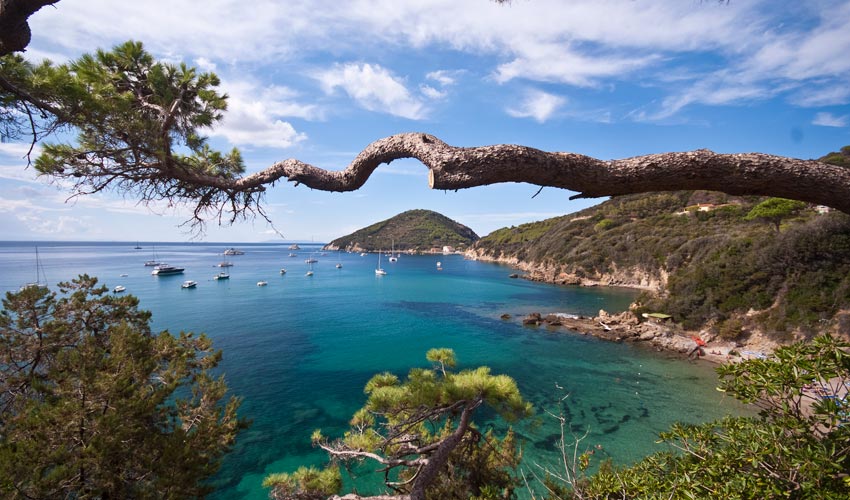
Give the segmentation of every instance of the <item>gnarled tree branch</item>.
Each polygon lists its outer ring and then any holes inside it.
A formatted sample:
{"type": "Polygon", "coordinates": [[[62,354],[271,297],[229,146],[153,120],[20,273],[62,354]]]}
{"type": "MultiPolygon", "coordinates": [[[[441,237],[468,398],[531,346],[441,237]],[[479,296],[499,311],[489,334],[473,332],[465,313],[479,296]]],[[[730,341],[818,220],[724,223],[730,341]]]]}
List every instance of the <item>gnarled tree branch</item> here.
{"type": "Polygon", "coordinates": [[[236,180],[196,177],[190,171],[184,181],[240,191],[254,189],[282,178],[323,191],[351,191],[360,188],[379,165],[403,158],[416,158],[429,168],[429,186],[435,189],[455,190],[504,182],[523,182],[578,191],[574,198],[600,197],[656,191],[689,190],[713,190],[735,195],[757,195],[790,198],[829,206],[850,214],[850,169],[819,162],[758,153],[721,154],[706,150],[664,153],[607,161],[573,153],[547,152],[521,145],[498,145],[468,148],[450,146],[433,135],[421,133],[404,133],[371,142],[343,171],[329,171],[292,159],[277,163],[262,171],[236,180]]]}

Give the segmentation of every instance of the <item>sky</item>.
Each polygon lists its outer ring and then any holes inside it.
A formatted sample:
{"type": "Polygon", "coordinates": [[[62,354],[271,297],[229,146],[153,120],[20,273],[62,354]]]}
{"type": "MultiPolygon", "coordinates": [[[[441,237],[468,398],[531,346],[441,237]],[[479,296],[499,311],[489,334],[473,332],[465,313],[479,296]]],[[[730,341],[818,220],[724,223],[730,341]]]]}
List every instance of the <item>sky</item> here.
{"type": "MultiPolygon", "coordinates": [[[[30,17],[33,38],[24,57],[62,63],[130,39],[140,41],[156,58],[215,72],[221,79],[220,90],[230,95],[224,121],[206,132],[212,146],[224,150],[240,148],[250,174],[290,157],[327,169],[341,170],[370,142],[400,132],[428,132],[455,146],[515,143],[552,151],[574,152],[606,159],[706,148],[722,153],[757,152],[814,159],[850,143],[850,2],[843,0],[729,0],[514,0],[504,5],[486,0],[286,0],[144,0],[62,0],[30,17]]],[[[436,210],[484,235],[496,229],[574,212],[605,200],[568,200],[574,192],[551,188],[512,183],[445,192],[428,189],[427,168],[412,159],[381,166],[360,191],[327,194],[282,181],[269,189],[265,205],[273,225],[260,218],[223,226],[212,220],[200,236],[180,226],[190,216],[189,208],[161,203],[145,206],[114,192],[69,199],[70,190],[37,176],[24,159],[29,144],[0,142],[0,240],[170,241],[251,242],[280,241],[325,242],[410,209],[436,210]]]]}

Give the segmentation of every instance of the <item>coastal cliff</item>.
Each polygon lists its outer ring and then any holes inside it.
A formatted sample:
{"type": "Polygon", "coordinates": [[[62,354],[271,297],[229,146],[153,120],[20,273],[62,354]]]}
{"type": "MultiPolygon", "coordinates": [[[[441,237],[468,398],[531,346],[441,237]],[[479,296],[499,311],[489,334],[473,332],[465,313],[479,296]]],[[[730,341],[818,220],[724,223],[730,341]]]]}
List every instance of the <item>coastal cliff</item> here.
{"type": "Polygon", "coordinates": [[[563,285],[628,287],[643,290],[628,314],[638,319],[647,313],[663,313],[686,337],[698,335],[734,344],[768,346],[807,338],[826,331],[850,338],[850,217],[808,206],[769,225],[750,215],[763,199],[733,197],[711,192],[673,192],[618,197],[578,213],[496,231],[481,239],[466,252],[467,258],[505,264],[517,269],[525,279],[563,285]]]}
{"type": "Polygon", "coordinates": [[[668,277],[668,273],[663,269],[657,269],[649,270],[638,267],[632,267],[618,268],[617,263],[612,263],[610,270],[605,272],[594,272],[590,274],[567,263],[542,263],[521,261],[514,256],[499,255],[495,256],[479,248],[472,248],[463,253],[467,259],[496,263],[510,266],[524,273],[523,278],[533,281],[562,285],[597,286],[611,286],[624,287],[645,290],[660,293],[665,289],[668,277]]]}

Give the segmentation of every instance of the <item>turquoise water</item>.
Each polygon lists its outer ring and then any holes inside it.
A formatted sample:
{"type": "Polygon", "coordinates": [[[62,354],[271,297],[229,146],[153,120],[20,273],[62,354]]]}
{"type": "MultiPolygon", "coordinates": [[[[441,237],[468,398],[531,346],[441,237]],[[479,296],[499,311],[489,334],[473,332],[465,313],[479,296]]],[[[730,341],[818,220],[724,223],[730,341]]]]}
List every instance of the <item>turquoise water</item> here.
{"type": "MultiPolygon", "coordinates": [[[[323,463],[324,455],[310,447],[309,436],[318,427],[328,436],[340,435],[353,411],[364,403],[363,385],[375,372],[392,371],[402,375],[413,366],[426,366],[425,351],[435,346],[455,349],[461,368],[485,365],[515,378],[524,396],[538,408],[538,416],[517,429],[524,441],[526,468],[555,463],[555,446],[560,431],[556,421],[543,413],[568,391],[567,410],[573,432],[580,436],[587,430],[586,446],[599,445],[617,463],[629,463],[660,449],[654,440],[675,421],[700,422],[741,410],[715,390],[716,380],[711,366],[651,352],[639,346],[610,343],[556,329],[522,327],[517,318],[531,311],[592,315],[602,308],[612,312],[625,309],[634,297],[633,291],[560,287],[507,278],[509,267],[464,260],[461,256],[402,256],[397,263],[382,262],[389,275],[375,277],[376,255],[320,253],[318,245],[303,245],[296,258],[289,258],[287,244],[193,244],[141,243],[142,251],[126,243],[38,243],[41,262],[50,285],[83,273],[94,275],[111,288],[119,284],[141,299],[141,307],[152,311],[155,330],[206,332],[225,353],[221,366],[233,393],[244,398],[241,414],[253,420],[252,428],[243,433],[216,480],[216,498],[268,498],[260,484],[265,474],[293,470],[302,463],[323,463]],[[184,275],[154,278],[143,264],[155,250],[160,260],[186,268],[184,275]],[[230,280],[213,281],[224,247],[240,247],[246,255],[231,257],[230,280]],[[304,259],[315,251],[314,277],[307,277],[304,259]],[[184,290],[179,285],[188,278],[199,282],[196,289],[184,290]],[[516,319],[500,320],[502,313],[512,314],[516,319]],[[257,287],[258,280],[267,280],[269,286],[257,287]],[[443,271],[436,271],[436,262],[441,260],[443,271]]],[[[33,243],[0,243],[0,292],[11,291],[37,278],[33,243]]],[[[503,426],[484,412],[478,424],[503,426]]]]}

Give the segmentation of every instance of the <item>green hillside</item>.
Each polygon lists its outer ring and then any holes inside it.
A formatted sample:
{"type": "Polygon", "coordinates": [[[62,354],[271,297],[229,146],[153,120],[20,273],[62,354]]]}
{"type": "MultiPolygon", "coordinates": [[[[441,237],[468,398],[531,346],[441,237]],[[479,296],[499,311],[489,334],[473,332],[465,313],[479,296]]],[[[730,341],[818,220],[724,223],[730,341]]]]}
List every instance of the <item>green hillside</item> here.
{"type": "Polygon", "coordinates": [[[466,249],[479,239],[478,235],[469,228],[433,211],[418,209],[404,212],[389,219],[376,223],[345,236],[335,239],[326,246],[327,249],[342,249],[361,252],[371,252],[383,250],[390,250],[393,244],[396,251],[405,252],[428,252],[434,249],[441,250],[445,245],[460,250],[466,249]]]}
{"type": "Polygon", "coordinates": [[[827,328],[846,334],[850,333],[850,217],[841,213],[820,214],[811,206],[781,220],[780,233],[770,221],[746,217],[762,199],[734,197],[714,192],[669,192],[618,197],[578,213],[496,231],[477,242],[474,249],[492,257],[515,258],[534,265],[554,267],[579,278],[593,280],[627,269],[637,269],[667,285],[656,293],[646,293],[639,299],[643,311],[660,311],[674,315],[674,319],[691,328],[711,325],[729,339],[756,327],[778,337],[790,337],[790,332],[808,334],[827,328]]]}

